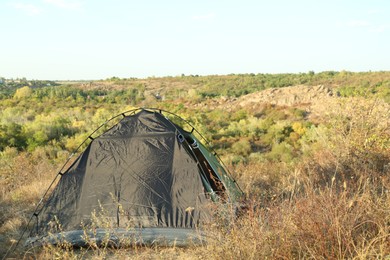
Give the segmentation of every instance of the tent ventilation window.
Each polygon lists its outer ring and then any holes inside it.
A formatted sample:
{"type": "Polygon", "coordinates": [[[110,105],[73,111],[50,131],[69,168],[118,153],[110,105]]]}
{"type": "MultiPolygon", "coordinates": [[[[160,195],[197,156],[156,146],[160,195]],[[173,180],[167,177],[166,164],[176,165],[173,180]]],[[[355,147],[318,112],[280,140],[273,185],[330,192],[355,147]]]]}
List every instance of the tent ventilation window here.
{"type": "Polygon", "coordinates": [[[198,144],[196,140],[194,140],[193,143],[191,143],[192,148],[197,149],[199,148],[198,144]]]}
{"type": "Polygon", "coordinates": [[[190,144],[192,148],[197,149],[199,148],[199,146],[196,140],[189,135],[187,137],[186,135],[186,140],[188,143],[189,144],[190,144]]]}
{"type": "Polygon", "coordinates": [[[180,143],[183,143],[185,139],[183,135],[182,134],[178,134],[177,137],[180,143]]]}

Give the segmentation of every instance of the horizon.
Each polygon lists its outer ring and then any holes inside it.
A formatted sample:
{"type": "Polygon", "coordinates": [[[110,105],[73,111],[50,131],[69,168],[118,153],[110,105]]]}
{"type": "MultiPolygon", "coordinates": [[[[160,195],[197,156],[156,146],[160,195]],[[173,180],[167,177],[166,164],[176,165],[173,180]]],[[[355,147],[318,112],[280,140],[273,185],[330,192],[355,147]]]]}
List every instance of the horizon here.
{"type": "Polygon", "coordinates": [[[390,72],[390,70],[366,71],[348,71],[344,70],[336,71],[333,70],[321,71],[316,72],[312,70],[305,72],[300,72],[292,73],[288,72],[280,73],[251,73],[253,72],[245,73],[240,73],[218,74],[211,74],[207,75],[191,74],[172,75],[154,76],[155,75],[144,77],[118,77],[114,76],[105,78],[95,79],[39,79],[22,77],[12,78],[5,77],[0,74],[0,79],[3,78],[6,80],[19,80],[24,79],[28,81],[39,81],[70,82],[78,82],[99,81],[110,80],[114,78],[121,80],[132,79],[136,80],[159,79],[166,78],[189,77],[216,77],[229,76],[252,75],[250,74],[259,75],[282,75],[291,74],[295,75],[300,74],[306,74],[311,73],[318,74],[330,72],[343,73],[341,72],[352,73],[385,73],[390,72]]]}
{"type": "Polygon", "coordinates": [[[199,1],[195,3],[170,0],[166,2],[152,1],[135,3],[122,0],[109,1],[99,0],[6,0],[0,3],[0,27],[3,37],[0,50],[0,78],[24,78],[34,80],[54,80],[58,81],[99,80],[115,77],[144,79],[152,77],[176,77],[183,74],[204,76],[238,74],[275,74],[335,71],[364,72],[390,70],[390,54],[387,49],[390,44],[390,2],[384,0],[362,1],[343,0],[317,1],[301,0],[293,2],[282,0],[267,2],[249,0],[239,1],[199,1]]]}

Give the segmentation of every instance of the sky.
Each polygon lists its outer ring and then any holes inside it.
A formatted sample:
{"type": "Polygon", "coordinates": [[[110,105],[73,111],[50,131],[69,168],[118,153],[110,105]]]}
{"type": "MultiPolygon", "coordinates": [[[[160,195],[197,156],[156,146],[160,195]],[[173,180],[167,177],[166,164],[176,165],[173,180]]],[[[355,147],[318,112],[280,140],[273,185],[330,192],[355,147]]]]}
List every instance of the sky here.
{"type": "Polygon", "coordinates": [[[127,78],[134,77],[139,78],[190,75],[219,75],[247,73],[299,73],[329,71],[390,71],[390,0],[235,0],[159,0],[0,0],[0,77],[45,80],[93,80],[114,77],[127,78]]]}

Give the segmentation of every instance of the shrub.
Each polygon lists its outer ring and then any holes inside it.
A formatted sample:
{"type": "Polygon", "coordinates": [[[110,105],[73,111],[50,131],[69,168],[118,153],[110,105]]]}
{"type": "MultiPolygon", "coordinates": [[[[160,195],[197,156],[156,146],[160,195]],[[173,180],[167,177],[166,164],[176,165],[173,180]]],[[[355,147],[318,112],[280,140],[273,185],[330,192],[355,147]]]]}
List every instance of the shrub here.
{"type": "Polygon", "coordinates": [[[15,95],[14,93],[14,98],[17,99],[22,99],[30,97],[33,92],[31,88],[27,86],[23,86],[25,87],[22,87],[16,90],[15,95]]]}
{"type": "Polygon", "coordinates": [[[246,157],[251,153],[251,146],[250,142],[244,139],[234,143],[232,146],[232,151],[236,154],[246,157]]]}

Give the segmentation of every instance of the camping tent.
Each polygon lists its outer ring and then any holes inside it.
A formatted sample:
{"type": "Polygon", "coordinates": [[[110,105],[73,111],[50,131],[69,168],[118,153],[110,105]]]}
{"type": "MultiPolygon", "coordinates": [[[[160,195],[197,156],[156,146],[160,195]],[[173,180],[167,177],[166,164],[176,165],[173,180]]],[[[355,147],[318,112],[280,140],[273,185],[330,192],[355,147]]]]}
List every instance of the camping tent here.
{"type": "Polygon", "coordinates": [[[35,212],[35,224],[27,241],[28,244],[57,243],[65,240],[73,245],[84,246],[91,238],[98,243],[102,243],[105,238],[116,244],[125,238],[140,243],[148,244],[163,242],[168,244],[185,245],[190,240],[202,242],[203,238],[199,236],[198,228],[204,223],[210,221],[213,217],[212,205],[220,204],[231,205],[240,200],[243,195],[235,181],[231,178],[215,153],[211,152],[199,141],[202,137],[196,136],[197,131],[183,119],[177,120],[191,129],[187,131],[163,114],[174,115],[165,111],[150,109],[136,109],[117,115],[123,119],[96,138],[90,136],[88,146],[65,171],[58,174],[60,179],[49,197],[35,212]]]}

